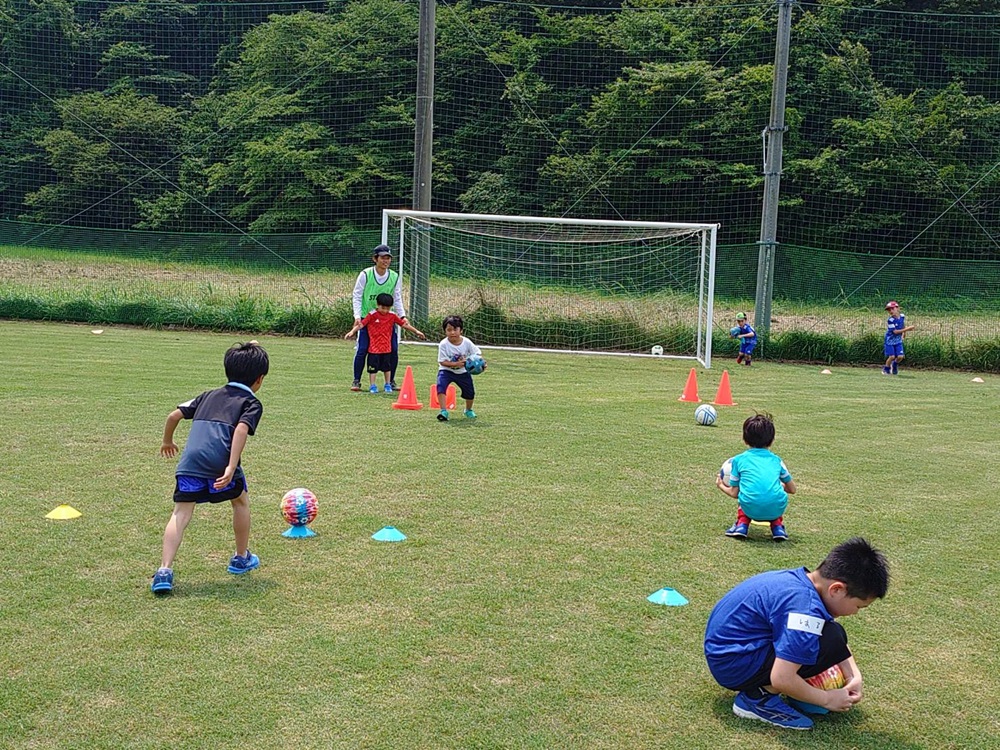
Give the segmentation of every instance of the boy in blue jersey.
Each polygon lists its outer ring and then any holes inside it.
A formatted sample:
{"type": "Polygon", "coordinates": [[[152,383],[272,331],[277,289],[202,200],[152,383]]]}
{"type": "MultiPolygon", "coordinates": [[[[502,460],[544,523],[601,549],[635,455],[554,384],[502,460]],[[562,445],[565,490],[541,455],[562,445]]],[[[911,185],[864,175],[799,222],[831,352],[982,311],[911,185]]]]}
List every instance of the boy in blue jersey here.
{"type": "Polygon", "coordinates": [[[728,592],[714,607],[706,626],[704,651],[711,674],[721,686],[737,692],[733,705],[733,714],[790,729],[809,729],[814,723],[805,713],[846,712],[863,698],[862,676],[847,643],[847,633],[835,618],[853,615],[887,593],[889,577],[888,564],[883,554],[862,538],[853,538],[835,547],[814,572],[804,568],[766,572],[747,579],[728,592]],[[824,691],[805,681],[837,664],[845,676],[845,687],[824,691]],[[786,694],[792,705],[780,699],[786,694]]]}
{"type": "Polygon", "coordinates": [[[175,429],[183,418],[193,420],[185,448],[177,465],[174,498],[174,509],[164,532],[161,565],[154,576],[151,589],[154,594],[167,594],[173,589],[173,562],[196,504],[230,502],[232,506],[236,553],[230,560],[227,571],[238,576],[259,567],[259,558],[249,550],[250,514],[246,480],[240,460],[248,436],[253,435],[262,415],[262,406],[256,395],[269,368],[269,359],[265,350],[256,341],[232,346],[223,357],[228,383],[223,387],[208,391],[180,405],[169,414],[165,425],[160,453],[166,457],[174,457],[179,451],[173,439],[175,429]]]}
{"type": "Polygon", "coordinates": [[[738,501],[736,522],[724,533],[728,536],[743,539],[747,538],[751,521],[769,521],[774,541],[786,541],[788,537],[784,524],[783,516],[788,504],[788,495],[796,493],[796,485],[783,461],[768,449],[774,442],[775,428],[771,416],[767,414],[757,414],[745,420],[743,427],[743,439],[749,449],[731,459],[732,469],[728,483],[721,474],[716,477],[716,485],[723,492],[738,501]]]}
{"type": "Polygon", "coordinates": [[[890,301],[885,308],[889,313],[884,344],[884,353],[887,358],[882,369],[882,375],[898,375],[898,365],[904,358],[903,336],[907,332],[913,330],[916,326],[905,326],[905,316],[900,312],[898,302],[890,301]]]}
{"type": "Polygon", "coordinates": [[[747,321],[747,316],[742,311],[736,315],[737,328],[740,330],[735,336],[739,341],[740,347],[739,353],[736,359],[736,363],[751,366],[752,362],[752,354],[757,342],[757,338],[755,330],[747,321]]]}

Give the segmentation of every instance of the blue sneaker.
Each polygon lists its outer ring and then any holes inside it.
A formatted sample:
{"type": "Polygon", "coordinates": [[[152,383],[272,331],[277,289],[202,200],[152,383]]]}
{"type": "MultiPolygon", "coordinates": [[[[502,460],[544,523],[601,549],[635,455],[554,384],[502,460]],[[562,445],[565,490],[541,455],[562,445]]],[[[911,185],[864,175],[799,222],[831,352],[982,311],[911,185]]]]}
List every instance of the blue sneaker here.
{"type": "Polygon", "coordinates": [[[372,394],[376,394],[378,393],[378,389],[377,385],[373,384],[371,386],[370,384],[369,392],[372,394]]]}
{"type": "Polygon", "coordinates": [[[783,524],[775,524],[771,526],[772,537],[775,542],[788,541],[788,535],[783,524]]]}
{"type": "Polygon", "coordinates": [[[437,421],[445,422],[449,421],[449,414],[447,409],[442,409],[437,416],[437,421]]]}
{"type": "Polygon", "coordinates": [[[897,375],[898,373],[898,367],[896,362],[893,362],[893,363],[890,370],[892,375],[897,375]]]}
{"type": "Polygon", "coordinates": [[[172,592],[172,584],[173,574],[172,569],[166,568],[159,568],[154,575],[151,586],[152,593],[157,594],[165,594],[172,592]]]}
{"type": "Polygon", "coordinates": [[[791,706],[803,714],[822,715],[828,714],[829,710],[821,706],[794,699],[790,697],[786,699],[791,706]]]}
{"type": "Polygon", "coordinates": [[[259,557],[253,553],[248,549],[245,557],[242,557],[237,554],[232,557],[227,568],[228,572],[235,575],[241,575],[249,572],[259,567],[260,563],[259,557]]]}
{"type": "Polygon", "coordinates": [[[733,707],[733,713],[740,718],[754,719],[777,726],[790,729],[805,730],[812,728],[813,721],[784,702],[779,695],[770,694],[762,698],[752,698],[745,692],[739,692],[734,700],[733,707]]]}
{"type": "Polygon", "coordinates": [[[384,387],[384,392],[388,394],[392,394],[394,389],[392,384],[390,383],[386,383],[384,387]]]}
{"type": "Polygon", "coordinates": [[[885,375],[890,375],[892,374],[890,368],[884,366],[882,369],[882,374],[885,375]]]}
{"type": "Polygon", "coordinates": [[[464,414],[467,419],[476,419],[476,415],[474,411],[470,409],[466,409],[468,410],[465,410],[464,414]]]}
{"type": "Polygon", "coordinates": [[[725,531],[725,535],[729,537],[747,539],[749,529],[749,525],[745,523],[735,523],[730,528],[725,531]]]}

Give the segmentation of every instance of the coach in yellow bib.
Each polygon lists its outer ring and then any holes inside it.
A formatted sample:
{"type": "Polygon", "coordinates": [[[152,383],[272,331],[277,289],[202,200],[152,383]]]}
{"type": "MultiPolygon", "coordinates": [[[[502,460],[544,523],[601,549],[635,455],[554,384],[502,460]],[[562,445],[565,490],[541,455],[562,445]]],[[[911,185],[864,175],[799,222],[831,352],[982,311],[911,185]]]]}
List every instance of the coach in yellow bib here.
{"type": "MultiPolygon", "coordinates": [[[[389,268],[392,261],[392,250],[386,245],[378,245],[373,252],[373,266],[362,271],[357,278],[353,293],[353,311],[356,324],[376,308],[376,299],[379,294],[390,294],[393,298],[393,310],[401,319],[406,317],[402,302],[399,274],[389,268]]],[[[366,328],[361,328],[358,333],[356,354],[354,359],[352,391],[359,391],[361,376],[364,369],[369,343],[368,334],[366,328]]],[[[392,343],[390,377],[393,390],[396,390],[395,375],[398,364],[398,329],[392,335],[392,343]]]]}

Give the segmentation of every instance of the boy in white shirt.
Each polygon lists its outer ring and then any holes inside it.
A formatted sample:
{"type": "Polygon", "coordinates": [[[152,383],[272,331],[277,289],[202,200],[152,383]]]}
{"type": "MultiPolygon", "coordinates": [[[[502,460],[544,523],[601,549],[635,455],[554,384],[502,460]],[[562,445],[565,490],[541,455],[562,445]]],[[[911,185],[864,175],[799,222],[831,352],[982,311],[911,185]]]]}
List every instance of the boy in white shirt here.
{"type": "MultiPolygon", "coordinates": [[[[465,415],[467,419],[475,419],[476,415],[472,408],[475,397],[475,389],[472,376],[465,367],[466,360],[474,357],[481,357],[481,350],[470,340],[463,336],[464,320],[459,316],[453,315],[445,318],[442,326],[446,336],[440,343],[438,355],[439,367],[437,382],[437,391],[441,404],[445,404],[445,395],[449,384],[456,383],[466,404],[465,415]]],[[[448,421],[449,415],[447,408],[442,408],[437,418],[440,422],[448,421]]]]}

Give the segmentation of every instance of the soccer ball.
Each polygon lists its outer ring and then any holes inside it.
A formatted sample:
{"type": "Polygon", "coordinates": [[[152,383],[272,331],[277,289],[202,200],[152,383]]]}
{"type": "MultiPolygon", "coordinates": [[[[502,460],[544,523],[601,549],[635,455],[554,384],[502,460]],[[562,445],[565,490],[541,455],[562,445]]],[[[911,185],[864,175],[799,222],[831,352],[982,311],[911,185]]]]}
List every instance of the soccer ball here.
{"type": "Polygon", "coordinates": [[[732,472],[732,459],[727,459],[723,464],[720,470],[719,475],[726,487],[731,486],[732,472]]]}
{"type": "Polygon", "coordinates": [[[293,526],[306,526],[316,518],[318,511],[318,504],[316,496],[309,490],[305,488],[296,488],[286,492],[281,501],[281,512],[286,522],[293,526]]]}
{"type": "Polygon", "coordinates": [[[695,411],[695,420],[699,425],[706,426],[710,426],[714,424],[717,419],[717,413],[714,407],[708,404],[702,404],[697,407],[695,411]]]}
{"type": "Polygon", "coordinates": [[[729,330],[729,335],[734,338],[740,334],[740,328],[738,327],[734,327],[729,330]]]}
{"type": "Polygon", "coordinates": [[[479,356],[474,355],[467,358],[465,362],[465,368],[468,373],[474,375],[480,374],[486,369],[486,364],[483,358],[479,356]]]}
{"type": "Polygon", "coordinates": [[[651,350],[651,354],[655,356],[662,356],[664,352],[663,346],[659,345],[654,345],[651,350]]]}
{"type": "Polygon", "coordinates": [[[845,687],[846,683],[846,677],[838,663],[814,676],[806,679],[806,683],[823,690],[833,690],[845,687]]]}

